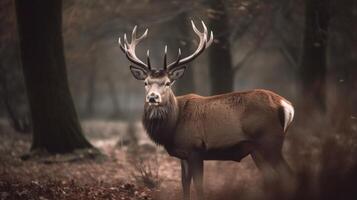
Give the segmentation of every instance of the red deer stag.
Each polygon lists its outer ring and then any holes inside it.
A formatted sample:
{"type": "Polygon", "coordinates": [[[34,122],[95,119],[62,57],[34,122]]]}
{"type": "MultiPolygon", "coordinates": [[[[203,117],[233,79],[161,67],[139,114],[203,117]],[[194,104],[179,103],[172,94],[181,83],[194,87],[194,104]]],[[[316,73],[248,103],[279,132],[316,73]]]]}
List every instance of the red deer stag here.
{"type": "Polygon", "coordinates": [[[130,44],[124,34],[124,41],[119,40],[120,47],[130,61],[136,65],[130,65],[130,70],[136,79],[144,81],[146,92],[143,119],[143,125],[150,138],[155,142],[163,146],[170,155],[181,159],[182,181],[184,199],[190,199],[190,185],[192,177],[199,199],[203,198],[203,160],[229,160],[238,161],[250,154],[258,166],[266,176],[271,176],[272,173],[281,174],[278,169],[289,169],[282,155],[282,147],[285,134],[293,118],[294,110],[290,102],[273,92],[265,90],[256,90],[241,92],[236,92],[213,96],[205,97],[193,94],[176,97],[171,88],[174,82],[183,76],[186,69],[186,65],[198,56],[208,47],[212,44],[213,38],[212,30],[208,36],[206,25],[202,22],[204,31],[200,32],[191,20],[193,30],[199,36],[199,43],[195,52],[185,58],[181,58],[181,52],[179,48],[176,60],[167,65],[167,46],[165,49],[163,69],[153,68],[151,66],[148,49],[146,63],[137,58],[135,51],[136,45],[147,36],[148,29],[141,37],[136,37],[136,25],[133,30],[130,44]]]}

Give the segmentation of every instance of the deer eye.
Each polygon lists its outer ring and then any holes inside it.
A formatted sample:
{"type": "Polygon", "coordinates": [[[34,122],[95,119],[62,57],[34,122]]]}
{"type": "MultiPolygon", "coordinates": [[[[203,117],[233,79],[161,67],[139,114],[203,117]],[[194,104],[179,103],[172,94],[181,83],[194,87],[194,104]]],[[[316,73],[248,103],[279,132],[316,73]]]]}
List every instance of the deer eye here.
{"type": "Polygon", "coordinates": [[[144,82],[144,85],[147,86],[149,84],[146,82],[144,82]]]}
{"type": "Polygon", "coordinates": [[[166,81],[165,86],[170,86],[171,82],[167,82],[166,81]]]}

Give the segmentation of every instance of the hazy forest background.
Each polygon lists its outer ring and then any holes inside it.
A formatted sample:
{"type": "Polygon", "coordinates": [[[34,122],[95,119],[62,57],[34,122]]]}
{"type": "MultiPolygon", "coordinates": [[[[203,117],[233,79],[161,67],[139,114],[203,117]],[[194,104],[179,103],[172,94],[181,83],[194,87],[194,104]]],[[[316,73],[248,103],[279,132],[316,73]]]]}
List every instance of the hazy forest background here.
{"type": "MultiPolygon", "coordinates": [[[[142,59],[149,48],[152,64],[161,66],[165,44],[168,45],[169,58],[174,58],[180,46],[184,56],[190,54],[197,44],[197,39],[190,26],[190,19],[198,22],[202,19],[215,34],[214,43],[200,57],[190,64],[182,80],[177,81],[174,88],[176,95],[195,93],[203,96],[261,88],[271,90],[289,99],[295,106],[296,118],[287,135],[284,145],[284,155],[297,177],[296,190],[292,195],[292,199],[357,199],[357,103],[357,1],[351,0],[184,0],[54,0],[50,1],[30,0],[1,0],[0,5],[0,199],[181,199],[179,164],[177,159],[169,157],[163,149],[154,145],[146,136],[140,122],[144,100],[144,86],[130,74],[128,61],[120,50],[117,39],[125,33],[130,33],[136,24],[141,32],[149,27],[149,36],[138,46],[137,53],[142,59]]],[[[263,187],[260,173],[249,156],[241,162],[208,162],[205,174],[206,198],[211,199],[266,199],[265,193],[274,191],[278,194],[280,189],[263,187]]]]}

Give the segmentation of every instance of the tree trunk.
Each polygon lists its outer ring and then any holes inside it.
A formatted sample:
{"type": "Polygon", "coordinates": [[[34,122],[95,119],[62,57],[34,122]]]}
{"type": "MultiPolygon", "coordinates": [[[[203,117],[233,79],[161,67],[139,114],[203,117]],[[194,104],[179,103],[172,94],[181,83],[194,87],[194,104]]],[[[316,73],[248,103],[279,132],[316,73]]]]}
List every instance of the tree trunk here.
{"type": "MultiPolygon", "coordinates": [[[[191,52],[195,50],[192,47],[192,37],[194,37],[190,34],[192,30],[187,22],[189,22],[186,11],[182,13],[176,16],[172,24],[179,28],[178,33],[179,31],[179,37],[175,39],[178,44],[177,46],[181,46],[180,45],[179,43],[183,41],[185,43],[184,47],[183,52],[187,52],[187,54],[193,53],[191,52]]],[[[190,93],[194,93],[195,91],[194,78],[194,69],[192,68],[193,63],[189,63],[190,67],[187,68],[184,75],[180,80],[175,83],[175,91],[176,95],[184,95],[190,93]]],[[[185,56],[187,55],[183,55],[183,57],[185,56]]]]}
{"type": "Polygon", "coordinates": [[[321,0],[305,0],[305,24],[302,59],[300,70],[300,75],[302,94],[302,109],[305,111],[315,109],[321,112],[325,112],[326,110],[325,94],[326,86],[326,53],[328,41],[328,32],[330,16],[329,9],[329,1],[321,0]]]}
{"type": "Polygon", "coordinates": [[[16,7],[18,23],[22,61],[29,102],[31,111],[33,126],[33,138],[31,150],[45,150],[51,153],[65,153],[74,151],[75,149],[90,148],[93,146],[84,138],[81,128],[69,89],[65,65],[62,32],[62,0],[43,1],[39,0],[16,0],[16,7]]]}
{"type": "Polygon", "coordinates": [[[330,123],[338,130],[335,132],[348,133],[353,133],[353,127],[357,127],[357,123],[356,119],[357,113],[357,105],[356,107],[357,96],[354,91],[356,90],[357,84],[357,70],[355,66],[357,66],[356,52],[357,50],[357,36],[355,33],[357,29],[353,24],[357,17],[354,13],[354,11],[357,7],[356,3],[353,7],[353,0],[349,0],[343,2],[335,1],[331,11],[334,17],[334,23],[331,24],[331,28],[335,35],[335,37],[331,37],[330,44],[331,51],[329,52],[329,56],[331,59],[328,74],[328,81],[331,88],[328,88],[333,91],[333,92],[329,99],[329,117],[330,123]],[[347,18],[352,20],[348,22],[345,22],[347,18]]]}
{"type": "Polygon", "coordinates": [[[222,0],[210,0],[209,3],[211,9],[216,11],[210,19],[210,29],[215,31],[215,40],[216,42],[209,47],[209,59],[211,85],[211,92],[213,95],[232,91],[234,82],[234,74],[232,68],[232,61],[230,47],[230,40],[229,42],[230,34],[230,30],[228,22],[228,17],[226,11],[225,6],[222,0]]]}
{"type": "Polygon", "coordinates": [[[357,6],[354,0],[346,1],[333,1],[331,7],[331,12],[334,19],[330,26],[331,31],[335,35],[330,40],[328,56],[330,58],[327,79],[329,88],[328,115],[329,131],[322,150],[322,159],[321,166],[325,166],[321,169],[320,176],[320,183],[321,199],[356,199],[357,194],[354,186],[357,184],[357,163],[356,159],[357,149],[357,136],[356,132],[357,122],[356,118],[357,114],[357,108],[356,104],[357,98],[356,92],[357,82],[356,78],[357,76],[357,57],[355,52],[357,51],[357,37],[356,33],[357,29],[354,23],[357,17],[355,13],[357,6]],[[350,162],[330,162],[334,158],[340,158],[338,159],[350,162]]]}
{"type": "MultiPolygon", "coordinates": [[[[96,78],[97,72],[95,62],[93,62],[91,67],[90,65],[90,70],[87,84],[87,88],[88,94],[87,92],[87,97],[85,105],[85,112],[87,117],[91,117],[93,115],[94,111],[94,106],[96,94],[96,84],[97,76],[96,78]]],[[[91,56],[94,57],[96,56],[91,56]]]]}

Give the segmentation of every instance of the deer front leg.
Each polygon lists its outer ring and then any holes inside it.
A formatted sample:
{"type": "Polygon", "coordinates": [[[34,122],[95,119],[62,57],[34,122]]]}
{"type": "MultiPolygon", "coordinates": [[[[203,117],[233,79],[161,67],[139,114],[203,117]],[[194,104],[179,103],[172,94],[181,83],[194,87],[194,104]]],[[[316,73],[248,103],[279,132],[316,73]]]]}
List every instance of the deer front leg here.
{"type": "Polygon", "coordinates": [[[181,160],[181,179],[182,183],[183,193],[184,200],[189,200],[190,198],[190,188],[192,176],[192,173],[191,173],[189,164],[187,160],[181,160]]]}
{"type": "Polygon", "coordinates": [[[203,169],[204,171],[203,164],[203,158],[197,153],[193,153],[190,157],[189,161],[189,165],[192,173],[194,184],[197,195],[197,199],[202,200],[204,199],[203,184],[203,169]]]}

